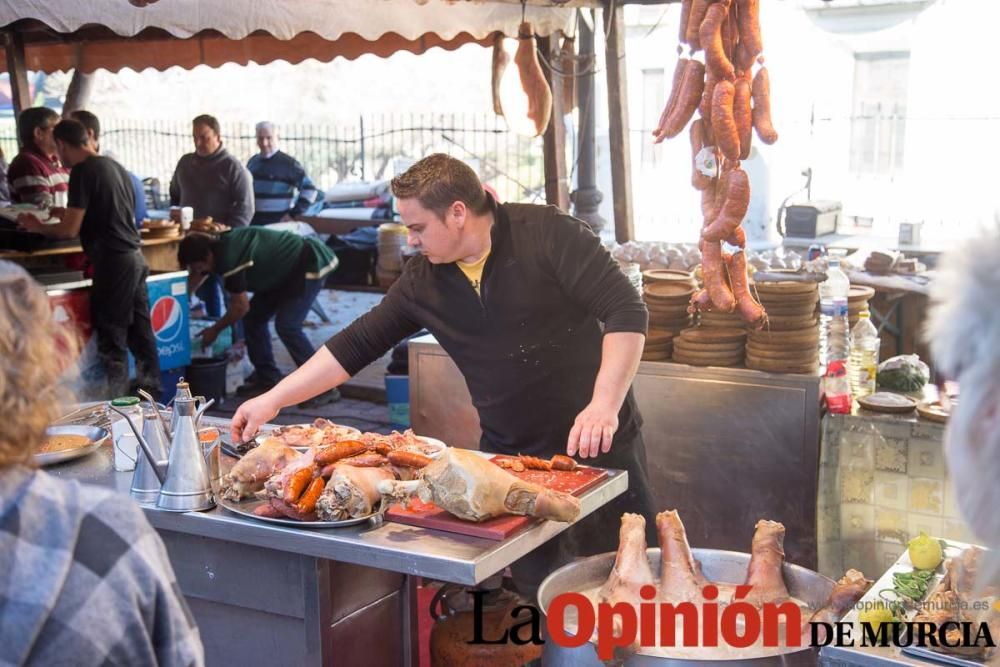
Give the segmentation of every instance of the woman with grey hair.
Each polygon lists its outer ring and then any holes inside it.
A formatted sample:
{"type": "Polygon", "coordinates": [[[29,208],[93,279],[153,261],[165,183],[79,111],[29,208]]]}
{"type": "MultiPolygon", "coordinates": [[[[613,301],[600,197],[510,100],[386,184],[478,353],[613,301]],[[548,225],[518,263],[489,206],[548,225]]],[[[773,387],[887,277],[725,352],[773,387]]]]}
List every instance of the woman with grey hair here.
{"type": "Polygon", "coordinates": [[[993,552],[980,573],[982,586],[1000,584],[1000,430],[1000,274],[1000,223],[995,229],[963,244],[943,258],[938,275],[932,285],[932,303],[926,332],[936,368],[947,377],[958,382],[961,389],[961,400],[954,406],[946,432],[946,457],[961,513],[975,534],[993,552]]]}

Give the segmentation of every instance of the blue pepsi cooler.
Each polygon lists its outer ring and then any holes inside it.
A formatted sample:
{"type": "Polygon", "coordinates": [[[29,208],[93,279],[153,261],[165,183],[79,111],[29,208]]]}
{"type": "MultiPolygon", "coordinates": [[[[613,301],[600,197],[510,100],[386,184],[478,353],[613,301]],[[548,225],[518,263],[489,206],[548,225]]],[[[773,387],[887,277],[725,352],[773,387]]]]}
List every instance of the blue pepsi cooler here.
{"type": "Polygon", "coordinates": [[[409,384],[409,378],[405,375],[386,375],[385,380],[386,394],[391,426],[398,429],[410,428],[409,384]]]}
{"type": "Polygon", "coordinates": [[[187,290],[187,271],[180,271],[154,275],[147,279],[147,284],[151,313],[151,322],[156,341],[161,370],[181,368],[191,363],[190,317],[187,290]]]}
{"type": "Polygon", "coordinates": [[[190,311],[187,290],[188,272],[178,271],[151,275],[147,280],[148,295],[151,312],[151,323],[156,342],[161,373],[163,397],[173,396],[176,386],[177,380],[191,362],[192,354],[190,328],[190,311]]]}

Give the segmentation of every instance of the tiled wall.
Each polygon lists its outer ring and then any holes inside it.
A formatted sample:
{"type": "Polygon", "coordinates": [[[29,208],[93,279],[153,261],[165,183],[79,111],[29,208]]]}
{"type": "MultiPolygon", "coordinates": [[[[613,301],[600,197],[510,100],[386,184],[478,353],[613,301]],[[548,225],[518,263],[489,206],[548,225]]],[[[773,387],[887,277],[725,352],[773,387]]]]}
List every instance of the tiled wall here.
{"type": "Polygon", "coordinates": [[[967,542],[975,541],[958,512],[946,470],[943,451],[944,426],[909,417],[829,415],[823,418],[818,507],[819,571],[837,580],[849,568],[861,569],[869,578],[877,578],[902,554],[909,539],[922,531],[931,536],[967,542]]]}

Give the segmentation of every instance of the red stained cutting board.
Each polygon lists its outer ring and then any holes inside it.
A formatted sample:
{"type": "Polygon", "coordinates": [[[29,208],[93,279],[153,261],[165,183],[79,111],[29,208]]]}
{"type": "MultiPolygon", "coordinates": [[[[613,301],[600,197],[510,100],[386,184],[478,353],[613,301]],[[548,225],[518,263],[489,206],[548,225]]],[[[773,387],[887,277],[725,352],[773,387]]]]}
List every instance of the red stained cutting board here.
{"type": "MultiPolygon", "coordinates": [[[[399,523],[499,541],[503,540],[534,522],[535,518],[513,515],[506,515],[478,523],[462,520],[430,503],[413,498],[407,509],[397,503],[385,513],[385,518],[399,523]]],[[[522,472],[507,471],[519,478],[551,489],[579,495],[608,476],[607,470],[580,466],[572,472],[526,470],[522,472]]],[[[498,455],[491,458],[494,462],[515,457],[498,455]]]]}

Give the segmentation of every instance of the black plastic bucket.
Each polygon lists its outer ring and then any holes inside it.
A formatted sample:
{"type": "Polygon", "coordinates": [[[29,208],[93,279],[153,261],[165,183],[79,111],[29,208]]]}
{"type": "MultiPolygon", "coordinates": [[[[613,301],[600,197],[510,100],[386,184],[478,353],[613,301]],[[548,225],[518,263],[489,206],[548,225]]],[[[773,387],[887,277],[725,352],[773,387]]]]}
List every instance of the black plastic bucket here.
{"type": "Polygon", "coordinates": [[[203,396],[207,399],[215,399],[217,404],[221,403],[225,396],[227,360],[224,356],[220,358],[195,358],[187,368],[185,378],[189,385],[193,396],[203,396]]]}

